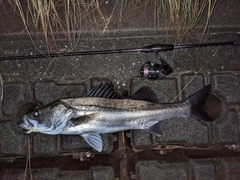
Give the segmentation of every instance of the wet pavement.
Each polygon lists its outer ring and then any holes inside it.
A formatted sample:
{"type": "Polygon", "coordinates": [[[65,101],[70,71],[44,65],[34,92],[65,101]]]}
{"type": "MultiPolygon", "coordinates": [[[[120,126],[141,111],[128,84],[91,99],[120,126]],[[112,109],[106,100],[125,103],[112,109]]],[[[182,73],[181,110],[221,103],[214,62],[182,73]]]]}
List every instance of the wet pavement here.
{"type": "MultiPolygon", "coordinates": [[[[63,57],[48,59],[31,59],[8,61],[0,61],[0,179],[23,179],[26,173],[28,178],[39,179],[151,179],[240,179],[240,54],[239,47],[230,46],[210,47],[170,51],[161,53],[162,57],[166,60],[173,69],[173,73],[164,79],[150,80],[139,77],[138,72],[142,64],[148,61],[158,62],[154,54],[133,53],[86,56],[63,57]],[[101,135],[104,143],[102,152],[98,153],[87,144],[80,136],[48,135],[33,133],[27,135],[17,125],[21,120],[22,113],[30,106],[37,104],[44,105],[56,100],[63,98],[81,97],[95,85],[105,81],[112,81],[116,89],[130,95],[144,85],[151,87],[158,96],[160,103],[177,102],[187,97],[205,85],[212,84],[212,93],[207,101],[206,106],[208,113],[214,117],[215,121],[211,123],[200,122],[193,119],[176,118],[163,121],[162,126],[164,133],[163,137],[156,137],[144,131],[138,130],[101,135]],[[31,159],[30,164],[28,157],[30,152],[31,159]],[[30,167],[25,171],[26,163],[30,167]]],[[[97,29],[95,25],[89,26],[82,32],[80,41],[75,51],[135,48],[157,43],[174,43],[174,35],[166,35],[165,30],[160,28],[164,21],[155,22],[149,21],[145,15],[153,8],[149,5],[143,9],[136,9],[134,16],[127,12],[125,22],[117,23],[112,20],[105,33],[97,29]]],[[[1,20],[10,23],[0,27],[0,47],[1,57],[6,56],[29,54],[46,53],[44,41],[36,34],[32,36],[36,38],[35,45],[40,51],[36,50],[20,22],[11,12],[3,11],[1,20]]],[[[231,6],[225,1],[218,2],[209,27],[204,38],[204,42],[232,41],[240,39],[240,20],[239,1],[235,1],[231,6]]],[[[204,20],[183,39],[181,43],[200,43],[204,26],[204,20]]],[[[63,51],[68,51],[68,40],[62,36],[58,42],[63,51]]],[[[0,6],[9,7],[3,2],[0,6]]],[[[152,12],[147,15],[153,17],[152,12]]]]}

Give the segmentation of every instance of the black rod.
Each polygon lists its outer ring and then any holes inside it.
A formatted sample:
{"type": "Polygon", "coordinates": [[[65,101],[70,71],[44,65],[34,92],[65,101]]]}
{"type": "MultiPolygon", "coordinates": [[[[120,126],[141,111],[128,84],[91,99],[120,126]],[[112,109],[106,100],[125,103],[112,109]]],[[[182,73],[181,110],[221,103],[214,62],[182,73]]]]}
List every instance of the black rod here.
{"type": "Polygon", "coordinates": [[[19,56],[12,56],[0,57],[0,61],[5,60],[11,60],[28,59],[46,58],[60,57],[71,56],[89,55],[107,54],[118,53],[136,52],[140,52],[142,50],[140,49],[121,49],[117,50],[112,50],[94,51],[84,51],[76,52],[62,53],[58,53],[40,54],[27,55],[19,56]]]}
{"type": "Polygon", "coordinates": [[[175,49],[192,48],[203,47],[214,46],[218,46],[233,45],[240,45],[235,41],[231,41],[233,42],[221,42],[213,43],[197,44],[191,44],[179,45],[175,45],[174,48],[175,49]]]}
{"type": "Polygon", "coordinates": [[[71,56],[90,55],[106,54],[121,53],[141,52],[150,53],[148,52],[153,52],[168,51],[176,49],[193,48],[202,47],[215,46],[234,45],[238,45],[239,47],[239,41],[233,41],[231,42],[221,42],[213,43],[193,44],[178,45],[168,44],[154,44],[149,46],[141,47],[143,48],[124,49],[110,50],[90,51],[71,52],[67,53],[58,53],[40,54],[28,55],[16,56],[12,56],[0,57],[0,61],[9,60],[31,59],[43,58],[62,57],[71,56]]]}

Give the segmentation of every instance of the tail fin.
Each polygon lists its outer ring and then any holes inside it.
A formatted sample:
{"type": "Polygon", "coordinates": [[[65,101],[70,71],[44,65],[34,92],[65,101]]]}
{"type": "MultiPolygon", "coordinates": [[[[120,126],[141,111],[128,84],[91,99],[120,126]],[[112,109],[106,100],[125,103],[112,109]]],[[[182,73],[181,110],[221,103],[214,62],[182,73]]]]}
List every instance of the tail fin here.
{"type": "Polygon", "coordinates": [[[206,121],[208,122],[212,122],[214,119],[208,115],[204,109],[204,106],[205,102],[211,91],[211,85],[209,84],[198,91],[189,97],[188,99],[191,106],[190,109],[190,117],[192,117],[198,120],[206,121]]]}

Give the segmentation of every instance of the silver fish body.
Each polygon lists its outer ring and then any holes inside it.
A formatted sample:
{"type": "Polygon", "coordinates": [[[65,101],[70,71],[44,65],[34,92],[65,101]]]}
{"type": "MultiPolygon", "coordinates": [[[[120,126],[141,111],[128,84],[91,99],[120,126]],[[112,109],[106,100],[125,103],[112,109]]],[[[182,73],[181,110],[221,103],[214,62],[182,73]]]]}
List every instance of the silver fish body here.
{"type": "Polygon", "coordinates": [[[75,119],[79,118],[81,119],[74,123],[73,124],[74,120],[68,122],[64,129],[62,130],[61,134],[73,134],[92,133],[90,132],[99,133],[109,133],[128,130],[131,129],[146,129],[151,126],[162,120],[167,119],[174,117],[187,117],[190,113],[189,108],[187,103],[167,104],[158,104],[150,102],[133,100],[127,99],[114,99],[92,98],[80,98],[76,99],[70,99],[60,100],[69,107],[72,107],[73,113],[71,117],[75,119]]]}
{"type": "Polygon", "coordinates": [[[206,86],[182,102],[169,104],[160,104],[148,97],[155,97],[156,95],[148,88],[142,89],[144,92],[142,97],[138,98],[142,93],[141,89],[134,98],[134,94],[132,99],[112,99],[100,97],[88,97],[64,99],[54,102],[35,111],[24,115],[23,120],[25,121],[19,126],[25,129],[46,134],[62,134],[71,135],[75,134],[80,135],[86,140],[88,144],[98,151],[102,152],[102,142],[100,134],[105,133],[110,133],[134,129],[143,129],[155,135],[159,136],[163,135],[159,124],[163,120],[175,117],[192,117],[199,120],[212,121],[213,119],[207,115],[203,108],[204,103],[210,91],[210,86],[206,86]],[[148,99],[153,102],[145,101],[148,99]]]}

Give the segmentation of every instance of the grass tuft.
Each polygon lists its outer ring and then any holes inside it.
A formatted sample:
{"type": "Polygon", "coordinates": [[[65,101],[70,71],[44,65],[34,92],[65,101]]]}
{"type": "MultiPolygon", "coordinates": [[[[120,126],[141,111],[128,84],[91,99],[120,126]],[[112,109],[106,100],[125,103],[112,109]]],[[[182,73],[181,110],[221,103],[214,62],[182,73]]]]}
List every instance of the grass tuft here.
{"type": "Polygon", "coordinates": [[[206,23],[203,35],[206,31],[210,23],[211,16],[217,1],[218,0],[141,0],[132,1],[126,0],[122,0],[111,2],[112,4],[110,12],[105,8],[111,1],[88,0],[28,0],[24,1],[16,0],[8,0],[20,16],[27,32],[33,41],[31,34],[30,28],[34,27],[38,31],[44,34],[46,45],[49,51],[56,50],[60,50],[60,42],[57,41],[62,33],[68,40],[68,50],[73,50],[78,44],[80,40],[81,30],[82,32],[84,25],[91,26],[94,21],[101,32],[103,33],[107,30],[110,23],[113,19],[113,17],[117,17],[120,24],[124,19],[125,11],[132,11],[134,16],[134,10],[150,5],[153,5],[154,15],[154,21],[156,25],[161,16],[167,16],[169,20],[166,29],[173,29],[177,40],[181,40],[187,33],[193,29],[203,16],[206,11],[207,16],[205,21],[206,23]],[[116,9],[119,5],[120,10],[116,9]]]}

